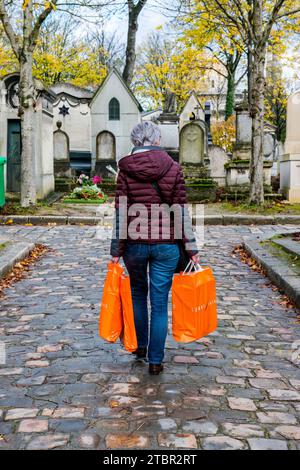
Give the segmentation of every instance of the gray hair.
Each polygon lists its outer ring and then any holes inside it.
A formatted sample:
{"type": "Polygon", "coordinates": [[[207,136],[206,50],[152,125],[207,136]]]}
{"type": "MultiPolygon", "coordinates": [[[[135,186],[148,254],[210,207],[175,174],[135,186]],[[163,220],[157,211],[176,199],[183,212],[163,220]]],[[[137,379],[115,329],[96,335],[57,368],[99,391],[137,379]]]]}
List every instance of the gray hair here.
{"type": "Polygon", "coordinates": [[[161,137],[161,131],[157,125],[150,121],[145,121],[136,125],[133,129],[131,133],[131,140],[134,146],[152,145],[156,144],[160,141],[161,137]]]}

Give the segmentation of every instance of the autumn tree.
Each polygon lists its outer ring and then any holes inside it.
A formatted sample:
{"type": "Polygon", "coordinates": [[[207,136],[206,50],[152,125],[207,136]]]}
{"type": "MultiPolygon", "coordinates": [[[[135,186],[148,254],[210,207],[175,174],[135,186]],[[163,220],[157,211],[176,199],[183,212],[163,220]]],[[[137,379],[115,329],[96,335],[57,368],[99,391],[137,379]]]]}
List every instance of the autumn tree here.
{"type": "Polygon", "coordinates": [[[237,41],[237,36],[231,27],[224,25],[221,30],[218,20],[212,13],[205,8],[203,2],[199,1],[189,2],[187,6],[180,13],[177,20],[177,24],[181,27],[183,36],[183,41],[186,46],[196,48],[200,51],[205,50],[209,55],[210,59],[206,66],[208,71],[210,70],[214,71],[226,80],[226,92],[225,121],[234,113],[234,101],[236,88],[246,74],[245,60],[245,50],[241,41],[237,41]]]}
{"type": "Polygon", "coordinates": [[[205,72],[205,56],[200,58],[200,54],[194,49],[187,48],[182,44],[176,40],[171,40],[159,31],[151,34],[139,48],[136,70],[136,75],[133,85],[134,89],[142,98],[147,97],[147,104],[151,106],[164,106],[166,95],[170,91],[176,95],[178,107],[182,105],[192,90],[198,91],[205,72]]]}
{"type": "Polygon", "coordinates": [[[90,34],[86,37],[84,36],[79,39],[76,36],[76,29],[79,25],[79,21],[73,18],[64,18],[62,21],[54,17],[43,25],[33,56],[33,72],[35,77],[41,80],[44,84],[49,86],[61,81],[73,83],[74,85],[83,86],[91,85],[96,86],[100,84],[107,72],[106,62],[108,59],[108,52],[102,48],[102,46],[94,42],[90,34]]]}

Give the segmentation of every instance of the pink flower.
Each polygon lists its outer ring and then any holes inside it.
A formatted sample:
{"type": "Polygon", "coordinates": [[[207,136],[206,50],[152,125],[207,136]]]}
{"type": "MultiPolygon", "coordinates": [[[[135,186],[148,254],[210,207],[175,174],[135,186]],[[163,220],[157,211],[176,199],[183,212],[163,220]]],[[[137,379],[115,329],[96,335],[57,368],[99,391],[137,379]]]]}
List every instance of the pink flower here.
{"type": "Polygon", "coordinates": [[[96,185],[101,183],[102,181],[102,177],[97,175],[96,174],[93,178],[93,183],[96,184],[96,185]]]}

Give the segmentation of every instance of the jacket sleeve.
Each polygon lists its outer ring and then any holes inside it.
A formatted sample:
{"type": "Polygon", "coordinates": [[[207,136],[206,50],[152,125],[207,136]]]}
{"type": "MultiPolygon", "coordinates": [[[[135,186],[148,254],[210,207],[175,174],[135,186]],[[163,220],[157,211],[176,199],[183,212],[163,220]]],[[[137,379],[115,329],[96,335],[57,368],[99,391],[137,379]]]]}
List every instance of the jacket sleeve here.
{"type": "Polygon", "coordinates": [[[192,226],[192,221],[188,210],[186,192],[184,178],[182,170],[179,165],[179,170],[177,174],[173,194],[172,203],[177,204],[181,206],[181,217],[180,221],[181,225],[179,233],[181,233],[182,241],[184,245],[185,250],[190,258],[191,257],[199,252],[192,226]]]}
{"type": "Polygon", "coordinates": [[[113,225],[113,230],[110,250],[110,254],[115,257],[119,257],[123,256],[126,244],[127,232],[127,224],[128,202],[128,188],[125,176],[123,172],[119,171],[117,179],[117,182],[115,198],[115,209],[113,225]],[[122,197],[126,198],[126,201],[122,200],[122,197]]]}

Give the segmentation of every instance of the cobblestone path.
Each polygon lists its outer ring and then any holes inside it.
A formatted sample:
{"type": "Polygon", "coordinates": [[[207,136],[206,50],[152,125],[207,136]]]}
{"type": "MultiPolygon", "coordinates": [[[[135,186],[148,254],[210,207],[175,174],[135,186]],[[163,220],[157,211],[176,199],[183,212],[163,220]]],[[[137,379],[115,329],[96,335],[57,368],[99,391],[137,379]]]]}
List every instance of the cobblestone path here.
{"type": "Polygon", "coordinates": [[[203,263],[213,265],[218,285],[219,328],[216,333],[198,342],[181,346],[168,337],[165,372],[157,377],[148,376],[147,364],[137,362],[117,344],[109,345],[99,339],[97,331],[99,305],[109,251],[108,231],[104,228],[78,226],[0,227],[0,235],[33,240],[50,245],[54,250],[34,264],[26,278],[7,289],[5,298],[0,300],[0,340],[6,344],[7,362],[0,366],[0,448],[27,449],[75,448],[218,449],[300,449],[300,379],[299,368],[300,330],[295,321],[297,312],[280,304],[280,296],[267,285],[268,281],[231,256],[232,248],[246,237],[263,237],[280,231],[283,227],[207,227],[203,263]]]}

